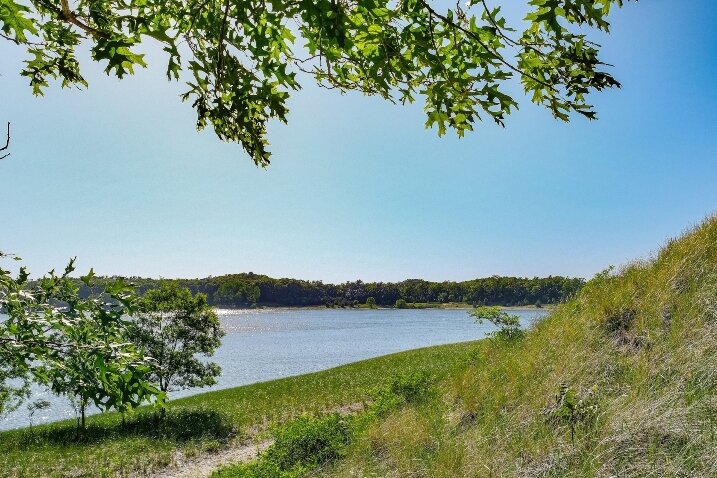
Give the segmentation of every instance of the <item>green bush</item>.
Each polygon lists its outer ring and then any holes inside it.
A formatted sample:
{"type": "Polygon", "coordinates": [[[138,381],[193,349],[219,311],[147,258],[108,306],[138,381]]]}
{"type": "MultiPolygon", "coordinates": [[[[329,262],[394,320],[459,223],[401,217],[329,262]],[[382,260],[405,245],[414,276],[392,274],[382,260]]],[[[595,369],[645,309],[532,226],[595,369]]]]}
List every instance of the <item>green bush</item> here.
{"type": "Polygon", "coordinates": [[[408,306],[407,302],[403,299],[397,299],[395,303],[395,308],[401,309],[405,309],[409,307],[408,306]]]}
{"type": "Polygon", "coordinates": [[[338,413],[322,418],[302,417],[291,422],[277,431],[275,437],[275,443],[267,450],[266,458],[275,463],[283,470],[288,470],[298,465],[316,466],[339,458],[342,450],[350,441],[350,431],[344,419],[338,413]]]}
{"type": "Polygon", "coordinates": [[[351,434],[348,426],[344,419],[337,413],[326,417],[318,418],[307,416],[300,417],[275,431],[275,441],[257,461],[253,463],[227,467],[214,474],[212,478],[298,478],[305,475],[310,470],[316,467],[340,458],[346,445],[350,442],[351,434]]]}
{"type": "Polygon", "coordinates": [[[575,438],[576,430],[581,429],[590,429],[594,427],[598,416],[599,406],[599,401],[597,395],[597,387],[595,386],[586,393],[580,394],[575,390],[566,384],[562,384],[559,392],[556,396],[554,405],[544,410],[544,414],[549,424],[556,426],[568,426],[571,433],[571,443],[575,445],[575,438]]]}
{"type": "Polygon", "coordinates": [[[408,403],[413,403],[418,401],[427,395],[429,388],[430,378],[426,373],[420,372],[413,372],[396,375],[389,384],[389,390],[394,394],[401,397],[408,403]]]}

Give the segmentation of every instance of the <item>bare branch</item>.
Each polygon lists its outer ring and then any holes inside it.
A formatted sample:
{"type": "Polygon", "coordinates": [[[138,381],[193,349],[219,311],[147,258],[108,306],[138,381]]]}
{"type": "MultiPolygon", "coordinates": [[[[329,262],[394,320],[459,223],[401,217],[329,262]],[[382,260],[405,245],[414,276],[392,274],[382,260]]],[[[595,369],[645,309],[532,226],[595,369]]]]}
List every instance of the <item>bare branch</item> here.
{"type": "Polygon", "coordinates": [[[16,44],[20,44],[20,42],[18,40],[11,37],[2,33],[0,33],[0,38],[2,38],[12,42],[16,44]]]}
{"type": "MultiPolygon", "coordinates": [[[[10,143],[10,122],[8,122],[7,125],[7,129],[6,144],[4,147],[0,148],[0,152],[8,150],[10,143]]],[[[11,153],[6,153],[1,156],[0,155],[0,160],[7,158],[10,154],[11,153]]]]}

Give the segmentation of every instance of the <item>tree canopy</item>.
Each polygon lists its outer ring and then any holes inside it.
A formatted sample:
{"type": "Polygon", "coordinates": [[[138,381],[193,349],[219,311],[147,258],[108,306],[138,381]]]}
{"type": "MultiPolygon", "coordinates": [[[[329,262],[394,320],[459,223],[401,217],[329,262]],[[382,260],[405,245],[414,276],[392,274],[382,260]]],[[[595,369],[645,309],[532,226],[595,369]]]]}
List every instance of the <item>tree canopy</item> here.
{"type": "Polygon", "coordinates": [[[29,56],[21,73],[28,78],[33,92],[40,95],[52,79],[64,86],[88,86],[75,53],[83,42],[89,46],[93,60],[104,63],[106,73],[121,78],[146,64],[141,44],[148,39],[159,42],[167,56],[166,75],[171,80],[186,81],[187,88],[181,99],[191,102],[197,114],[197,128],[212,127],[220,139],[239,142],[258,166],[269,165],[267,124],[271,119],[286,122],[289,93],[300,89],[300,79],[311,76],[322,86],[344,92],[353,90],[403,103],[423,99],[427,127],[436,127],[440,136],[452,127],[460,137],[484,117],[503,125],[506,118],[519,104],[510,92],[509,81],[518,79],[530,101],[548,108],[557,119],[568,121],[574,113],[593,119],[596,113],[586,98],[590,92],[619,86],[598,55],[600,46],[589,39],[589,30],[609,31],[609,12],[625,0],[525,0],[519,3],[528,12],[524,22],[509,23],[499,6],[507,0],[469,0],[450,9],[429,0],[71,0],[0,0],[0,36],[26,49],[29,56]]]}
{"type": "Polygon", "coordinates": [[[220,345],[223,332],[214,309],[208,306],[206,295],[199,293],[194,296],[188,289],[179,287],[175,282],[162,281],[157,289],[152,289],[145,294],[140,303],[141,312],[135,317],[129,335],[132,341],[155,361],[152,371],[151,377],[161,391],[167,392],[185,388],[209,386],[215,384],[221,370],[218,364],[199,359],[196,355],[211,356],[220,345]]]}

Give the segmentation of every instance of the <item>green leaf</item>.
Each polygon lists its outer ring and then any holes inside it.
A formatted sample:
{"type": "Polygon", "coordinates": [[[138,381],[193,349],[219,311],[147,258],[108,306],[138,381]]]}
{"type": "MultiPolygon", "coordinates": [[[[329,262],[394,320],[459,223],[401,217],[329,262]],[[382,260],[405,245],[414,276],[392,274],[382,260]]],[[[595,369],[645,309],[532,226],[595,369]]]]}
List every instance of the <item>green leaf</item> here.
{"type": "Polygon", "coordinates": [[[31,9],[23,5],[17,3],[13,0],[0,0],[0,30],[7,35],[19,43],[26,43],[28,40],[28,35],[38,34],[38,30],[34,20],[26,16],[27,13],[32,13],[31,9]]]}

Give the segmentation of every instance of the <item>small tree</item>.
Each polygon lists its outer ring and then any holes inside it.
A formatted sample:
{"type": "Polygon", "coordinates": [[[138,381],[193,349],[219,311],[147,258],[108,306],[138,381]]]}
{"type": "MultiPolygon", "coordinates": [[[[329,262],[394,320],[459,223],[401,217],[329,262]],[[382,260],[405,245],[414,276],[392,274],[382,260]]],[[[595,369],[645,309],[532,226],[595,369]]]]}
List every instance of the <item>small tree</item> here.
{"type": "Polygon", "coordinates": [[[401,309],[405,309],[409,307],[408,306],[407,302],[403,299],[397,299],[395,303],[395,308],[401,309]]]}
{"type": "Polygon", "coordinates": [[[555,398],[555,404],[543,411],[548,423],[558,426],[568,426],[570,430],[571,442],[574,447],[576,430],[580,428],[589,430],[595,426],[598,417],[599,407],[599,402],[597,392],[597,386],[594,386],[584,394],[580,395],[577,391],[565,384],[561,384],[559,392],[555,398]]]}
{"type": "Polygon", "coordinates": [[[521,338],[525,333],[520,326],[519,316],[509,314],[496,306],[489,307],[476,307],[468,313],[474,318],[477,323],[482,324],[485,320],[498,327],[498,331],[492,333],[496,338],[507,340],[513,340],[521,338]]]}
{"type": "Polygon", "coordinates": [[[367,307],[372,309],[376,308],[376,301],[374,297],[369,297],[366,299],[366,303],[365,303],[367,307]]]}
{"type": "MultiPolygon", "coordinates": [[[[7,313],[8,319],[0,323],[0,403],[0,412],[18,406],[18,401],[13,399],[26,394],[27,387],[14,388],[8,378],[20,379],[26,384],[31,379],[77,401],[81,415],[81,425],[84,429],[85,408],[91,403],[103,410],[114,409],[123,411],[153,399],[162,400],[164,395],[146,378],[150,370],[149,361],[127,339],[127,316],[134,314],[136,301],[134,287],[119,280],[110,282],[99,296],[80,297],[77,281],[69,278],[75,267],[72,259],[61,275],[57,275],[52,271],[34,284],[28,281],[29,274],[23,267],[15,278],[7,271],[0,269],[0,309],[7,313]]],[[[94,274],[91,270],[81,281],[92,290],[94,274]]]]}
{"type": "MultiPolygon", "coordinates": [[[[103,411],[113,409],[123,413],[153,399],[163,403],[165,397],[150,380],[151,358],[144,355],[128,339],[129,317],[137,312],[137,299],[135,287],[119,278],[105,285],[102,295],[93,294],[87,298],[79,298],[79,285],[68,277],[74,270],[74,260],[68,265],[62,277],[58,277],[52,272],[40,280],[40,289],[51,290],[59,284],[47,302],[58,301],[64,306],[54,308],[52,312],[55,316],[53,330],[47,334],[48,341],[61,345],[58,353],[46,355],[35,376],[40,383],[48,385],[53,392],[68,396],[78,407],[78,426],[84,430],[87,407],[92,404],[103,411]]],[[[81,278],[82,283],[91,290],[95,288],[93,270],[81,278]]]]}
{"type": "Polygon", "coordinates": [[[155,360],[153,370],[151,375],[162,392],[167,392],[184,388],[209,386],[216,383],[216,377],[220,375],[221,369],[216,363],[200,361],[196,355],[212,356],[221,343],[224,333],[221,329],[219,320],[213,308],[208,305],[206,295],[199,293],[193,297],[189,289],[179,287],[175,282],[163,281],[158,289],[149,290],[140,301],[140,312],[133,324],[131,337],[134,342],[155,360]]]}

